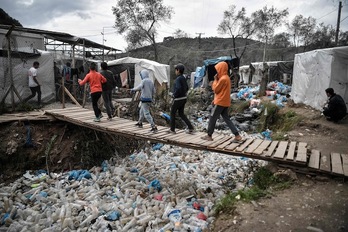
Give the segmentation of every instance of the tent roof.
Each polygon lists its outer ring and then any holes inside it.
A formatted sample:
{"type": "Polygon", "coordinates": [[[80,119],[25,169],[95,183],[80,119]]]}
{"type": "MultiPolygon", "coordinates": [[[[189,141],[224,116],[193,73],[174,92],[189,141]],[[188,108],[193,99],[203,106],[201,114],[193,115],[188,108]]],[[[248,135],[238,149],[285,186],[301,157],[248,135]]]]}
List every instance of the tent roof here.
{"type": "Polygon", "coordinates": [[[220,57],[212,59],[207,59],[203,61],[205,62],[203,62],[205,66],[211,65],[212,64],[216,64],[222,61],[231,61],[235,59],[236,59],[238,58],[233,58],[230,56],[224,56],[220,57]]]}
{"type": "Polygon", "coordinates": [[[117,60],[108,61],[107,63],[109,67],[116,65],[123,64],[135,64],[145,69],[151,70],[153,71],[155,75],[154,76],[159,82],[161,84],[164,82],[168,83],[169,81],[169,72],[170,66],[168,65],[159,63],[151,60],[134,58],[132,57],[123,57],[125,58],[115,59],[117,60]]]}
{"type": "MultiPolygon", "coordinates": [[[[30,33],[37,34],[44,36],[46,38],[59,41],[70,44],[71,45],[79,45],[84,46],[90,48],[94,48],[110,50],[121,51],[121,50],[111,47],[100,44],[84,38],[71,35],[67,33],[42,30],[37,29],[14,26],[13,31],[17,31],[30,33]]],[[[1,25],[0,23],[0,29],[11,30],[9,29],[13,26],[7,25],[1,25]]]]}

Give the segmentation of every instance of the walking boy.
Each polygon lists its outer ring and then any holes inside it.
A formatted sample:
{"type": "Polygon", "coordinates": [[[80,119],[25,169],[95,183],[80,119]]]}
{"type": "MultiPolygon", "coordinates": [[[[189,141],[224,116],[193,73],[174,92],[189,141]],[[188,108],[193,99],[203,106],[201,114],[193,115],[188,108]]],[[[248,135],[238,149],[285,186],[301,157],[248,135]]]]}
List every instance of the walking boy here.
{"type": "Polygon", "coordinates": [[[216,72],[218,73],[214,76],[214,80],[212,84],[212,88],[214,92],[214,99],[213,101],[214,107],[212,110],[211,116],[209,120],[208,127],[207,135],[200,138],[209,141],[213,141],[212,135],[214,131],[216,122],[221,115],[228,126],[232,132],[235,136],[234,141],[238,142],[242,141],[242,137],[240,136],[238,131],[235,126],[230,119],[228,113],[229,107],[231,104],[230,94],[231,84],[228,74],[228,66],[226,62],[221,62],[215,65],[216,72]]]}
{"type": "Polygon", "coordinates": [[[183,75],[185,69],[184,65],[179,63],[175,67],[176,80],[175,80],[173,92],[173,103],[171,108],[170,117],[170,128],[169,133],[176,133],[175,130],[175,120],[176,112],[178,111],[180,118],[184,121],[188,128],[188,133],[192,133],[194,130],[193,126],[184,113],[185,103],[186,105],[187,100],[187,96],[188,86],[186,80],[186,79],[183,75]]]}
{"type": "Polygon", "coordinates": [[[93,110],[94,110],[95,116],[94,122],[100,122],[100,118],[102,117],[101,111],[98,106],[98,101],[102,94],[102,83],[104,83],[107,81],[105,77],[96,71],[96,65],[93,61],[90,65],[90,72],[85,76],[84,80],[78,79],[78,81],[80,85],[84,85],[85,83],[89,82],[90,86],[93,110]]]}
{"type": "Polygon", "coordinates": [[[155,91],[154,83],[150,80],[149,76],[149,72],[145,69],[140,72],[140,76],[142,80],[140,84],[132,89],[131,88],[131,92],[140,91],[141,91],[141,95],[140,98],[141,104],[139,113],[139,117],[138,121],[135,125],[141,128],[143,127],[142,123],[145,117],[150,124],[151,126],[151,132],[157,132],[157,128],[154,123],[154,121],[150,113],[150,107],[155,91]]]}
{"type": "Polygon", "coordinates": [[[25,102],[26,102],[32,98],[35,97],[35,96],[37,92],[38,100],[38,107],[41,107],[41,88],[39,83],[37,79],[37,75],[39,66],[39,62],[37,61],[36,60],[33,64],[33,68],[32,66],[28,71],[29,87],[31,91],[31,95],[27,97],[24,101],[25,102]]]}
{"type": "Polygon", "coordinates": [[[107,82],[102,84],[102,96],[104,101],[104,105],[106,109],[108,117],[108,120],[112,120],[113,112],[114,114],[115,109],[112,103],[112,91],[113,89],[116,85],[115,80],[113,76],[113,73],[109,70],[107,70],[108,67],[106,62],[102,62],[101,65],[102,70],[100,73],[106,78],[107,82]]]}

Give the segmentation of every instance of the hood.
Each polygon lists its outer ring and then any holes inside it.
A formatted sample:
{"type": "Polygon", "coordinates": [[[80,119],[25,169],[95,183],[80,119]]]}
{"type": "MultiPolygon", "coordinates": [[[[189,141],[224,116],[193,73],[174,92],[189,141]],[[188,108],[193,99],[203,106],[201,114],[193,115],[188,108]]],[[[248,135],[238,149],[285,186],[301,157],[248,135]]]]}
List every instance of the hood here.
{"type": "Polygon", "coordinates": [[[149,72],[145,69],[141,71],[140,70],[140,75],[141,79],[144,79],[149,78],[149,72]]]}
{"type": "Polygon", "coordinates": [[[218,74],[218,77],[221,77],[223,75],[228,75],[228,64],[225,62],[221,62],[219,63],[214,66],[218,74]]]}

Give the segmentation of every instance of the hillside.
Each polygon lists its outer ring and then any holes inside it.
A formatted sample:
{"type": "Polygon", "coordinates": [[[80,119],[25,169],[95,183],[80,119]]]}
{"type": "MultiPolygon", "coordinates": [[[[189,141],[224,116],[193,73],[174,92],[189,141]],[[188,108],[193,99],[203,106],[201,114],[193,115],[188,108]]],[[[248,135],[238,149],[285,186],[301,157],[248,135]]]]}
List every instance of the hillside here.
{"type": "MultiPolygon", "coordinates": [[[[171,65],[174,65],[179,62],[185,64],[188,73],[194,71],[197,66],[202,66],[203,60],[213,58],[232,55],[234,58],[234,53],[232,43],[232,39],[228,38],[221,38],[214,37],[210,38],[180,38],[158,43],[159,57],[158,62],[171,65]]],[[[294,59],[294,54],[303,51],[299,51],[295,48],[289,48],[269,46],[266,53],[266,61],[286,61],[294,59]]],[[[263,58],[263,44],[257,41],[248,40],[249,45],[241,60],[240,65],[247,65],[253,62],[261,62],[263,58]]],[[[154,60],[154,53],[151,46],[143,47],[120,54],[120,57],[130,56],[133,57],[154,60]]],[[[236,47],[242,50],[246,40],[236,40],[236,47]]],[[[241,51],[238,50],[237,54],[240,55],[241,51]]]]}

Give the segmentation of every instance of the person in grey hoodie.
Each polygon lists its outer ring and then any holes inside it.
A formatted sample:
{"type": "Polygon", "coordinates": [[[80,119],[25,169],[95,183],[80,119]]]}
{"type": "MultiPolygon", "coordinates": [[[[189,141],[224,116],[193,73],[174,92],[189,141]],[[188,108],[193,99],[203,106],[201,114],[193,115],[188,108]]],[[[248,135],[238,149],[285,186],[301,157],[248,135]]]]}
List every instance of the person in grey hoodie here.
{"type": "Polygon", "coordinates": [[[143,127],[142,123],[145,117],[150,124],[151,126],[151,132],[157,132],[157,128],[151,115],[150,110],[150,106],[153,100],[153,97],[155,93],[155,89],[153,81],[149,78],[149,72],[145,69],[140,72],[140,76],[142,80],[140,84],[132,89],[131,88],[131,92],[140,91],[141,91],[141,95],[140,98],[141,104],[139,113],[139,117],[138,121],[135,125],[141,128],[143,127]]]}

